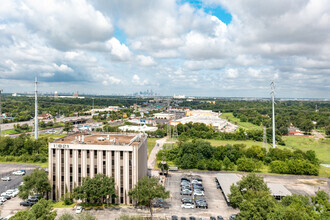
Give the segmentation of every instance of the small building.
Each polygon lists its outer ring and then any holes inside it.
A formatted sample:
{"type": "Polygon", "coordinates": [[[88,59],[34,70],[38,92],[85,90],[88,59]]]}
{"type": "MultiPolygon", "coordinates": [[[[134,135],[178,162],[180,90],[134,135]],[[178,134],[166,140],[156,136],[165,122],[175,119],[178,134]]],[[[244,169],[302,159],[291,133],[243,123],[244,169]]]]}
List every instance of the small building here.
{"type": "Polygon", "coordinates": [[[162,119],[171,120],[175,119],[175,115],[174,114],[166,113],[155,113],[154,116],[156,119],[162,119]]]}
{"type": "Polygon", "coordinates": [[[53,118],[54,117],[50,114],[48,113],[45,113],[38,115],[38,120],[49,120],[53,118]]]}
{"type": "Polygon", "coordinates": [[[267,183],[268,188],[270,189],[271,193],[275,198],[276,199],[280,200],[284,197],[287,196],[291,196],[292,194],[284,185],[275,183],[267,183]]]}
{"type": "Polygon", "coordinates": [[[125,131],[143,132],[153,132],[157,130],[159,128],[155,127],[147,126],[146,125],[140,126],[127,125],[119,127],[120,130],[125,131]]]}

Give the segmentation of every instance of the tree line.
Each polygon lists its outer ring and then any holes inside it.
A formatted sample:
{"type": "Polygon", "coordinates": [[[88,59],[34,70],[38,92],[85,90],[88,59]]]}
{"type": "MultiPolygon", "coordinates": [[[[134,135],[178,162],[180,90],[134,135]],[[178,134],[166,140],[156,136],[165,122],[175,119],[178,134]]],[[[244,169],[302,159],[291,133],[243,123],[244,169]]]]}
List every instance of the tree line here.
{"type": "Polygon", "coordinates": [[[28,162],[43,162],[41,163],[47,162],[48,158],[48,144],[51,139],[44,137],[37,139],[32,138],[30,135],[21,134],[20,136],[14,138],[8,137],[0,137],[0,160],[5,161],[28,162]]]}
{"type": "MultiPolygon", "coordinates": [[[[177,146],[170,149],[165,149],[164,153],[167,161],[172,161],[179,167],[183,169],[217,170],[218,171],[223,169],[232,170],[236,167],[238,171],[244,171],[248,172],[259,171],[264,165],[269,166],[271,172],[278,173],[313,175],[318,175],[319,169],[319,162],[314,151],[310,150],[306,152],[299,150],[291,151],[286,149],[272,148],[267,152],[266,149],[260,146],[256,146],[246,147],[246,145],[242,144],[227,145],[214,147],[209,142],[202,140],[194,140],[190,142],[189,141],[181,142],[177,146]]],[[[163,155],[163,151],[160,151],[157,155],[157,159],[161,160],[163,155]]]]}
{"type": "MultiPolygon", "coordinates": [[[[308,132],[315,128],[318,129],[329,129],[330,125],[330,101],[277,101],[276,108],[276,126],[281,134],[288,134],[288,128],[291,124],[303,131],[308,132]],[[316,121],[316,124],[312,123],[316,121]]],[[[216,100],[215,105],[202,100],[197,100],[190,102],[183,102],[178,105],[185,106],[195,109],[211,110],[217,112],[232,112],[235,117],[239,118],[241,122],[249,122],[258,126],[262,125],[267,128],[271,128],[271,120],[272,112],[270,100],[249,101],[221,99],[223,100],[216,100]]]]}
{"type": "MultiPolygon", "coordinates": [[[[245,130],[240,128],[233,132],[227,133],[229,132],[221,132],[217,131],[211,126],[206,125],[203,123],[194,123],[190,122],[186,124],[177,124],[177,128],[179,136],[183,139],[192,138],[208,139],[225,140],[244,140],[263,141],[263,130],[258,130],[253,129],[245,130]]],[[[275,138],[277,143],[281,145],[285,145],[285,144],[281,137],[281,133],[276,129],[275,138]]],[[[269,127],[266,131],[267,142],[272,142],[272,129],[269,127]]]]}

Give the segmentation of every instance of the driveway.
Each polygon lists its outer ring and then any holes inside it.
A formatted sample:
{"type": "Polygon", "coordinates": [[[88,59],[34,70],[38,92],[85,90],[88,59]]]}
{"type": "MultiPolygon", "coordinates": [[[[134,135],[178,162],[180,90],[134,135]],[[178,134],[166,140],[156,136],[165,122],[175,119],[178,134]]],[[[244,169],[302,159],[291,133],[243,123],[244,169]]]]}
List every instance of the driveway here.
{"type": "Polygon", "coordinates": [[[148,163],[148,167],[149,169],[153,169],[155,167],[156,161],[156,156],[159,151],[159,149],[160,151],[165,143],[166,143],[167,137],[164,137],[164,138],[157,140],[156,143],[149,156],[148,163]]]}

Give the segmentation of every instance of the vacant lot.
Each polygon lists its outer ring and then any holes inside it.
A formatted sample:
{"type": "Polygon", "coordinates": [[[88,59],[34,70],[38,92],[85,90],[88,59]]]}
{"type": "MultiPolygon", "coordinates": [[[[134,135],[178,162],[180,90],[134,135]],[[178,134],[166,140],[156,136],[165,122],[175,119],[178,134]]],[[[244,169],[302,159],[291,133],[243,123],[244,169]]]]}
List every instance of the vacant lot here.
{"type": "Polygon", "coordinates": [[[226,119],[232,123],[235,124],[244,129],[262,129],[262,127],[260,126],[255,125],[249,122],[241,122],[240,119],[233,116],[233,113],[222,113],[220,117],[224,119],[226,119]]]}
{"type": "Polygon", "coordinates": [[[309,137],[288,136],[284,136],[286,137],[282,137],[286,144],[286,147],[288,147],[292,149],[299,149],[305,151],[309,150],[313,150],[315,151],[317,156],[321,161],[321,162],[326,164],[330,164],[330,139],[320,139],[316,140],[315,138],[309,137]]]}

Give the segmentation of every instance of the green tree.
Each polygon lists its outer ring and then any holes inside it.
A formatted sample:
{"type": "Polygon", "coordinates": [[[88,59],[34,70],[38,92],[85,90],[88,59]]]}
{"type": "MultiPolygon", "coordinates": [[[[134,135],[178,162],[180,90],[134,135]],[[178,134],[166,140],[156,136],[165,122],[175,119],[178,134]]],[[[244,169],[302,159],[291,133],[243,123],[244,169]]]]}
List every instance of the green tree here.
{"type": "Polygon", "coordinates": [[[65,213],[61,215],[58,219],[59,220],[74,220],[75,219],[73,215],[67,212],[65,212],[65,213]]]}
{"type": "Polygon", "coordinates": [[[72,123],[70,122],[66,122],[64,126],[63,131],[64,131],[68,133],[73,130],[74,127],[72,123]]]}
{"type": "Polygon", "coordinates": [[[164,186],[160,185],[158,179],[154,177],[148,178],[150,177],[144,176],[146,177],[141,178],[135,186],[134,188],[129,191],[129,195],[132,199],[136,201],[138,205],[141,205],[146,206],[150,208],[151,218],[152,220],[152,200],[156,198],[160,198],[164,199],[169,198],[169,192],[165,190],[164,186]]]}
{"type": "Polygon", "coordinates": [[[11,219],[16,220],[27,220],[25,219],[34,220],[53,220],[56,218],[57,212],[55,211],[53,211],[52,205],[52,201],[50,200],[41,199],[39,202],[32,206],[33,207],[29,210],[17,212],[11,219]]]}
{"type": "Polygon", "coordinates": [[[42,195],[42,197],[46,195],[47,193],[51,191],[51,186],[49,182],[47,174],[44,169],[40,168],[35,168],[32,173],[23,177],[24,184],[19,186],[19,192],[18,196],[23,199],[27,199],[29,195],[33,195],[36,193],[38,193],[42,195]]]}
{"type": "Polygon", "coordinates": [[[88,201],[86,202],[101,203],[105,203],[108,198],[114,198],[116,197],[115,190],[115,186],[114,179],[115,178],[106,176],[103,174],[96,174],[94,178],[86,177],[82,179],[82,183],[81,186],[78,186],[74,188],[73,193],[73,198],[77,199],[86,200],[88,201]]]}
{"type": "Polygon", "coordinates": [[[252,173],[243,177],[241,181],[236,184],[231,186],[231,192],[229,196],[230,203],[234,208],[239,207],[240,211],[239,219],[267,219],[267,214],[274,209],[276,203],[275,199],[271,195],[269,190],[267,186],[262,177],[252,173]]]}
{"type": "Polygon", "coordinates": [[[230,166],[231,162],[227,156],[226,155],[223,161],[223,163],[225,170],[228,170],[230,166]]]}

